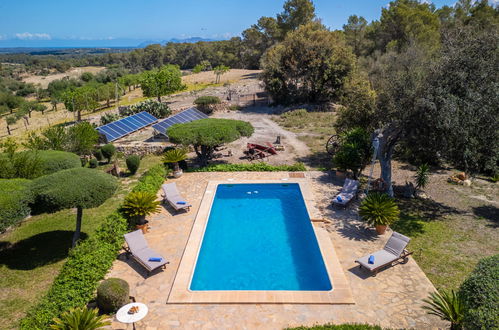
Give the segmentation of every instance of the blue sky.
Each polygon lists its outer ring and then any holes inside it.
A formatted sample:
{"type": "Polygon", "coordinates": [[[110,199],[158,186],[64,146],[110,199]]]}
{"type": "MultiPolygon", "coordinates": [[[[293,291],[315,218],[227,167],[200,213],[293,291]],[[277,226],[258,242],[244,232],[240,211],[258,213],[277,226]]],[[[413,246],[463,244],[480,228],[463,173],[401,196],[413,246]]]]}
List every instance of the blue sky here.
{"type": "MultiPolygon", "coordinates": [[[[27,46],[37,47],[44,46],[135,46],[146,40],[167,40],[171,38],[199,37],[217,39],[225,39],[238,35],[262,16],[273,16],[282,10],[283,0],[141,0],[78,0],[1,0],[0,5],[0,47],[27,46]]],[[[382,7],[387,5],[390,0],[315,0],[316,12],[326,26],[339,30],[351,14],[363,15],[368,21],[379,18],[382,7]]],[[[437,6],[454,4],[455,0],[436,0],[432,2],[437,6]]]]}

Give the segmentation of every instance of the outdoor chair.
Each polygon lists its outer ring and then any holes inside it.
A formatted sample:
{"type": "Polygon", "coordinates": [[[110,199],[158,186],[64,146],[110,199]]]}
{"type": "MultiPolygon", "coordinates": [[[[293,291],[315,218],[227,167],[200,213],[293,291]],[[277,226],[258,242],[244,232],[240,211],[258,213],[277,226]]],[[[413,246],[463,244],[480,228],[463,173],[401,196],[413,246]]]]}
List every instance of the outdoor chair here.
{"type": "Polygon", "coordinates": [[[148,273],[148,275],[154,270],[161,267],[165,268],[169,262],[163,257],[160,254],[149,248],[141,229],[135,231],[128,233],[124,235],[127,246],[125,249],[127,253],[127,259],[131,255],[134,259],[146,269],[148,273]]]}
{"type": "Polygon", "coordinates": [[[408,260],[408,256],[413,254],[405,249],[410,240],[411,239],[397,232],[393,232],[392,235],[385,245],[383,249],[357,259],[355,262],[359,264],[359,268],[365,268],[371,272],[375,277],[378,271],[387,266],[392,266],[396,262],[405,264],[408,260]],[[371,258],[371,264],[369,261],[371,258]]]}
{"type": "Polygon", "coordinates": [[[346,178],[343,186],[340,192],[333,200],[333,204],[339,206],[346,207],[350,201],[354,199],[357,195],[357,193],[359,186],[359,181],[346,178]]]}
{"type": "Polygon", "coordinates": [[[186,201],[179,193],[177,188],[176,183],[168,183],[162,185],[163,193],[163,202],[164,202],[168,201],[171,206],[177,211],[181,210],[185,210],[189,211],[192,205],[187,202],[186,201]]]}

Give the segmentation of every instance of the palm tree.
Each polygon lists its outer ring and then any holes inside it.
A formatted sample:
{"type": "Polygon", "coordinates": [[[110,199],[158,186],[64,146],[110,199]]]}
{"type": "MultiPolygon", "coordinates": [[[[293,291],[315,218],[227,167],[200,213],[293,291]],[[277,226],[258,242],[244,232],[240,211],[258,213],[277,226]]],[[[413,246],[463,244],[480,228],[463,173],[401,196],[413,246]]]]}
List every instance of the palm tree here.
{"type": "Polygon", "coordinates": [[[110,325],[112,323],[105,320],[107,316],[103,315],[99,316],[96,309],[90,309],[83,307],[85,308],[80,308],[72,309],[62,314],[60,318],[54,318],[54,324],[50,326],[52,329],[61,330],[71,330],[75,329],[82,330],[93,330],[102,329],[106,326],[110,325]]]}
{"type": "Polygon", "coordinates": [[[157,196],[153,193],[145,191],[141,191],[137,192],[132,192],[129,194],[127,196],[122,207],[125,214],[137,219],[139,224],[143,224],[146,216],[160,211],[160,201],[156,201],[157,196]]]}
{"type": "Polygon", "coordinates": [[[378,234],[384,234],[386,227],[399,219],[400,212],[398,207],[393,198],[384,193],[374,192],[370,192],[362,202],[359,208],[359,214],[364,221],[365,221],[370,225],[375,226],[378,234]]]}
{"type": "Polygon", "coordinates": [[[464,312],[464,304],[462,300],[459,296],[453,289],[449,291],[438,291],[431,293],[428,299],[422,299],[427,305],[423,306],[422,308],[428,311],[428,314],[439,316],[442,320],[451,321],[451,330],[455,330],[462,329],[462,324],[464,312]]]}
{"type": "Polygon", "coordinates": [[[174,175],[175,177],[179,177],[182,175],[182,171],[179,166],[179,162],[184,160],[187,159],[187,150],[183,149],[171,149],[166,152],[165,153],[163,157],[163,162],[166,163],[172,163],[174,167],[174,175]]]}

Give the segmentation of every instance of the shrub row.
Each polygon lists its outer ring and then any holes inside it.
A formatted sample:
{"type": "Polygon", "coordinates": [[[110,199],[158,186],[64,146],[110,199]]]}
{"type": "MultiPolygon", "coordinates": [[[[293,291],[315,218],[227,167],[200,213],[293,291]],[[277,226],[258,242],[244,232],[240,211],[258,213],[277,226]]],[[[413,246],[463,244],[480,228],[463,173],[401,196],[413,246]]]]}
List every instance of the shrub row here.
{"type": "Polygon", "coordinates": [[[132,192],[142,192],[144,191],[156,193],[160,188],[163,183],[165,178],[167,175],[167,171],[163,165],[159,164],[150,168],[139,180],[139,183],[133,188],[132,192]]]}
{"type": "Polygon", "coordinates": [[[2,232],[10,226],[18,222],[30,214],[29,204],[33,201],[33,196],[29,188],[30,181],[25,179],[0,179],[0,232],[2,232]]]}
{"type": "MultiPolygon", "coordinates": [[[[127,231],[128,223],[125,217],[119,211],[109,215],[89,239],[83,241],[71,250],[67,260],[48,292],[39,303],[29,310],[27,316],[21,320],[21,329],[47,329],[54,318],[71,308],[83,306],[94,298],[98,283],[104,278],[118,254],[123,244],[123,236],[127,231]]],[[[134,189],[140,191],[158,191],[167,173],[162,164],[153,167],[142,176],[134,189]]]]}
{"type": "Polygon", "coordinates": [[[106,218],[95,234],[72,249],[65,264],[56,278],[49,291],[36,306],[32,308],[21,322],[21,329],[46,329],[52,323],[52,319],[70,308],[81,307],[93,298],[98,282],[103,279],[115,260],[123,243],[123,236],[127,230],[127,220],[117,212],[106,218]]]}
{"type": "Polygon", "coordinates": [[[306,168],[303,163],[296,163],[292,165],[270,165],[263,162],[258,163],[242,164],[219,164],[211,165],[204,167],[196,169],[189,169],[188,172],[236,172],[243,171],[266,172],[271,172],[286,171],[290,172],[299,171],[306,171],[306,168]]]}

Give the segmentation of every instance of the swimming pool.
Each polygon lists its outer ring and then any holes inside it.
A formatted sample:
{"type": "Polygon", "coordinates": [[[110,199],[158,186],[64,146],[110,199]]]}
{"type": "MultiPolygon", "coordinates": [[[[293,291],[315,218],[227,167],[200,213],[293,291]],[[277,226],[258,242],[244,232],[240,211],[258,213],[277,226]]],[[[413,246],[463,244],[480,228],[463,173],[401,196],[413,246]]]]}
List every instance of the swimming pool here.
{"type": "Polygon", "coordinates": [[[296,182],[283,184],[269,183],[267,184],[218,184],[215,195],[189,287],[191,291],[242,290],[249,291],[254,290],[277,291],[281,290],[296,291],[330,291],[332,287],[315,234],[310,221],[300,187],[296,182]]]}

